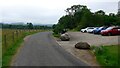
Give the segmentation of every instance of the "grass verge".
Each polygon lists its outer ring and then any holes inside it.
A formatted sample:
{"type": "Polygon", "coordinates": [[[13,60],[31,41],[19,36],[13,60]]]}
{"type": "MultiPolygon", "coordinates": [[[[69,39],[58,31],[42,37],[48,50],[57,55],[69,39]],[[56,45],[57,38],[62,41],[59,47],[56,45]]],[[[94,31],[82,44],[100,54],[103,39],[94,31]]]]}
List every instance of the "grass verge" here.
{"type": "Polygon", "coordinates": [[[57,34],[53,33],[53,36],[57,38],[60,38],[60,34],[57,34]]]}
{"type": "Polygon", "coordinates": [[[110,46],[106,46],[94,47],[96,46],[92,47],[92,51],[93,51],[95,55],[97,60],[101,66],[106,66],[104,67],[109,66],[118,66],[119,65],[118,60],[118,46],[116,45],[112,45],[110,46]]]}
{"type": "Polygon", "coordinates": [[[2,54],[2,67],[6,66],[10,66],[10,61],[11,63],[12,58],[16,53],[18,48],[19,48],[21,44],[24,40],[23,40],[25,36],[30,35],[38,32],[24,32],[24,37],[19,38],[14,44],[11,44],[13,45],[9,47],[4,54],[3,56],[2,54]]]}

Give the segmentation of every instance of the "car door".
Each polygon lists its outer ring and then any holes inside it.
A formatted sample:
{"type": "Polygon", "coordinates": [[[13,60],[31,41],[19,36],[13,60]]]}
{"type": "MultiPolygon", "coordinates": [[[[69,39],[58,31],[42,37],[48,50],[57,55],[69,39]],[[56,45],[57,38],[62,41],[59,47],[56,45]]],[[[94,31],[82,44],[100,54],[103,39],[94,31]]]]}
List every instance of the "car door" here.
{"type": "Polygon", "coordinates": [[[113,28],[112,30],[112,34],[116,35],[116,34],[120,33],[118,31],[118,28],[113,28]]]}
{"type": "Polygon", "coordinates": [[[120,28],[118,28],[118,35],[120,35],[120,28]]]}
{"type": "Polygon", "coordinates": [[[114,35],[119,34],[120,34],[120,29],[118,28],[113,28],[112,32],[113,30],[113,34],[116,34],[114,35]]]}

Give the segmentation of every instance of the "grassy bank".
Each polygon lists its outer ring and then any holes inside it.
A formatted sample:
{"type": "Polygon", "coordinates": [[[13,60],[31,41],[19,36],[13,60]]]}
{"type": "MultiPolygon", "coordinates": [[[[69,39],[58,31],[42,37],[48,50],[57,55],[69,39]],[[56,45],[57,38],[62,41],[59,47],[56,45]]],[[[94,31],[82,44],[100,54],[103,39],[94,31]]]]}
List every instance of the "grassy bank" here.
{"type": "Polygon", "coordinates": [[[30,35],[41,31],[39,30],[25,30],[27,31],[24,30],[20,32],[19,30],[3,30],[2,35],[2,66],[10,66],[10,63],[12,58],[16,53],[17,49],[19,48],[21,44],[24,40],[23,40],[25,36],[30,35]],[[15,35],[15,34],[12,33],[17,31],[18,33],[19,31],[19,33],[15,35]],[[8,37],[5,39],[5,38],[4,34],[5,35],[8,37]],[[4,41],[6,40],[6,42],[4,41]]]}
{"type": "Polygon", "coordinates": [[[93,51],[96,56],[97,62],[98,60],[99,64],[106,67],[107,66],[118,66],[119,65],[118,62],[118,46],[116,45],[112,45],[114,46],[106,46],[96,47],[92,47],[93,51]]]}

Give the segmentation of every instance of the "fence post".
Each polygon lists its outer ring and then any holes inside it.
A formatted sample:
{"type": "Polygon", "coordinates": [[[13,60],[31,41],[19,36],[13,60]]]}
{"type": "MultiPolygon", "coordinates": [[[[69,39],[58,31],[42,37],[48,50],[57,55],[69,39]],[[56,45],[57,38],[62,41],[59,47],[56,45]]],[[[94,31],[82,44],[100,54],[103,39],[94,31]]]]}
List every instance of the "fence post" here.
{"type": "Polygon", "coordinates": [[[6,49],[7,47],[6,36],[5,34],[4,36],[4,43],[6,49]]]}
{"type": "Polygon", "coordinates": [[[18,34],[19,32],[17,30],[17,37],[18,39],[18,34]]]}
{"type": "Polygon", "coordinates": [[[16,31],[17,38],[18,40],[18,31],[16,31]]]}
{"type": "Polygon", "coordinates": [[[13,43],[14,41],[14,33],[13,31],[12,35],[13,43]]]}

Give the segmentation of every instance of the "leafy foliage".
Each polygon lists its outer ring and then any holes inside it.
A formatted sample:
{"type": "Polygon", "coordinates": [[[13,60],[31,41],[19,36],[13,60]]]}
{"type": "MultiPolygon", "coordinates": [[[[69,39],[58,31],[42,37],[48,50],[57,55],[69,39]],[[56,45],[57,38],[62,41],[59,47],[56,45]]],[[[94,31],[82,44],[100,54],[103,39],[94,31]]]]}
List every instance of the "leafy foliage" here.
{"type": "Polygon", "coordinates": [[[61,17],[58,22],[54,27],[53,29],[55,30],[52,30],[56,33],[60,33],[61,31],[61,30],[65,29],[69,29],[71,30],[75,29],[76,30],[81,30],[79,29],[84,28],[90,26],[103,26],[118,25],[119,27],[120,23],[120,18],[119,14],[114,15],[116,14],[112,13],[108,14],[110,15],[106,15],[104,11],[102,10],[97,11],[94,13],[91,12],[90,9],[86,8],[88,7],[84,5],[75,5],[71,6],[72,7],[66,9],[66,15],[61,17]]]}

